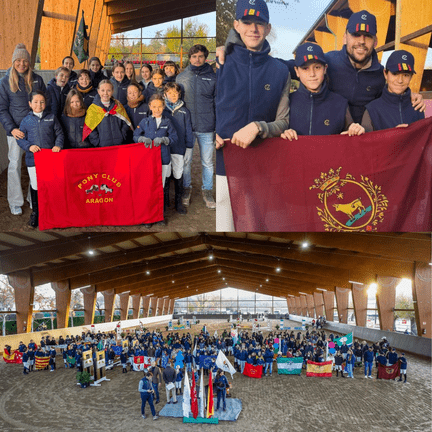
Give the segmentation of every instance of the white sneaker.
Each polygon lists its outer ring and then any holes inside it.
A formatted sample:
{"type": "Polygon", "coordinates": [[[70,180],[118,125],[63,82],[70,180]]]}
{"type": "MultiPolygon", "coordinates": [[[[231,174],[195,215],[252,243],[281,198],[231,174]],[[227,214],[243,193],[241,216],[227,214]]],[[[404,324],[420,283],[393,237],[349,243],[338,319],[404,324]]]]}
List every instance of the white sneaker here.
{"type": "Polygon", "coordinates": [[[367,379],[368,378],[366,375],[363,377],[367,379]]]}
{"type": "Polygon", "coordinates": [[[368,378],[373,379],[373,377],[372,376],[368,376],[368,378]]]}
{"type": "Polygon", "coordinates": [[[18,206],[10,206],[10,210],[12,215],[22,215],[22,208],[18,206]]]}

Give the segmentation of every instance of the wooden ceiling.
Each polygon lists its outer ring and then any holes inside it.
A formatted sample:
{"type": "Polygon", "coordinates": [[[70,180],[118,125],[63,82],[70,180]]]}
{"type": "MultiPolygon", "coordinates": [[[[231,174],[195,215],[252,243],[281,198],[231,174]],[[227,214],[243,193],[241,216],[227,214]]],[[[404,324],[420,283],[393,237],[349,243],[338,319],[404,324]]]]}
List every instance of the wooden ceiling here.
{"type": "Polygon", "coordinates": [[[431,235],[418,233],[388,234],[344,233],[115,233],[36,233],[0,233],[0,274],[8,274],[22,270],[31,269],[35,286],[66,279],[70,280],[71,290],[94,284],[98,292],[114,288],[116,293],[129,292],[133,294],[153,295],[157,297],[182,298],[227,287],[231,287],[281,297],[303,293],[312,293],[319,289],[333,290],[335,286],[349,287],[351,281],[369,284],[375,281],[376,275],[412,278],[415,261],[431,263],[431,235]]]}
{"type": "Polygon", "coordinates": [[[216,11],[216,0],[130,0],[126,1],[122,0],[105,0],[105,4],[107,8],[107,12],[110,22],[112,34],[129,31],[158,24],[169,22],[175,20],[187,18],[202,14],[216,11]]]}

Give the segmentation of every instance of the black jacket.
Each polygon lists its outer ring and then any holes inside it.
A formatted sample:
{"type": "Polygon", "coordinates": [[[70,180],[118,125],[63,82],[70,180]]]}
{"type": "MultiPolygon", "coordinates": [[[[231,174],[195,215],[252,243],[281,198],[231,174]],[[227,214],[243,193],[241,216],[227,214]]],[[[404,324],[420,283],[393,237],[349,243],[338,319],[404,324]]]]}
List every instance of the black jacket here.
{"type": "Polygon", "coordinates": [[[83,142],[82,140],[84,123],[85,119],[85,115],[81,117],[69,117],[63,114],[60,120],[64,131],[65,137],[65,149],[76,148],[85,148],[92,147],[87,139],[83,142]]]}

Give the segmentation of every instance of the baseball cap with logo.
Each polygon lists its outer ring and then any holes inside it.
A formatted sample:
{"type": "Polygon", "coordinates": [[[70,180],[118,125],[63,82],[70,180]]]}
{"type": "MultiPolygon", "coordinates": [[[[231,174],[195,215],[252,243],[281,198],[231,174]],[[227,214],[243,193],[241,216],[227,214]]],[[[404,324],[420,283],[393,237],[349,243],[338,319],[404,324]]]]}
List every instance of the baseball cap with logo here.
{"type": "Polygon", "coordinates": [[[299,67],[311,60],[315,60],[320,62],[324,64],[327,64],[322,48],[318,44],[308,42],[299,46],[296,51],[295,66],[299,67]]]}
{"type": "Polygon", "coordinates": [[[252,17],[258,18],[260,20],[266,22],[264,23],[269,23],[269,13],[267,5],[265,1],[261,0],[238,0],[236,8],[236,20],[244,19],[252,17]]]}
{"type": "Polygon", "coordinates": [[[376,35],[377,31],[376,17],[372,14],[365,10],[355,13],[353,13],[349,19],[346,29],[351,34],[355,33],[362,32],[368,33],[374,36],[376,35]]]}
{"type": "Polygon", "coordinates": [[[416,73],[414,69],[414,56],[407,51],[403,50],[397,50],[392,53],[389,57],[386,64],[386,69],[394,73],[401,72],[416,73]]]}

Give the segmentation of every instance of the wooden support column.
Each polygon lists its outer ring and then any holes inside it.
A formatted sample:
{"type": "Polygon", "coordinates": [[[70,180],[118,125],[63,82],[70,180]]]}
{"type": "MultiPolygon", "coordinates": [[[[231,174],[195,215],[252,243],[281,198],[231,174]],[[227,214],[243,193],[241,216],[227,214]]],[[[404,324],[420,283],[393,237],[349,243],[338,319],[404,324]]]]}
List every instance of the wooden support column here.
{"type": "Polygon", "coordinates": [[[150,302],[150,297],[148,296],[144,297],[143,298],[143,318],[147,318],[149,316],[150,302]]]}
{"type": "Polygon", "coordinates": [[[114,289],[110,289],[112,290],[103,291],[102,293],[104,297],[105,313],[105,322],[113,322],[114,307],[115,293],[114,289]]]}
{"type": "Polygon", "coordinates": [[[431,332],[431,327],[432,323],[431,318],[431,279],[432,267],[426,263],[419,263],[415,262],[415,272],[412,285],[414,306],[418,332],[418,336],[430,338],[432,337],[431,332]]]}
{"type": "Polygon", "coordinates": [[[288,314],[291,313],[290,310],[290,304],[289,299],[291,298],[287,297],[286,301],[287,305],[288,314]]]}
{"type": "Polygon", "coordinates": [[[51,283],[51,288],[55,291],[56,301],[56,305],[57,313],[56,311],[57,325],[57,329],[64,328],[68,328],[70,311],[71,293],[69,280],[62,281],[56,282],[51,283]]]}
{"type": "Polygon", "coordinates": [[[168,313],[170,315],[172,315],[174,311],[175,299],[171,299],[169,304],[168,313]]]}
{"type": "Polygon", "coordinates": [[[385,277],[377,276],[377,291],[376,295],[377,301],[377,305],[380,323],[380,329],[387,331],[393,331],[394,327],[394,317],[395,299],[396,295],[395,293],[395,289],[400,280],[399,278],[389,277],[385,277]]]}
{"type": "Polygon", "coordinates": [[[156,310],[157,312],[155,316],[161,316],[162,314],[162,308],[164,299],[162,298],[158,298],[156,305],[156,310]]]}
{"type": "Polygon", "coordinates": [[[295,300],[297,315],[303,315],[302,312],[302,308],[300,298],[300,296],[296,297],[295,296],[295,300]]]}
{"type": "Polygon", "coordinates": [[[8,276],[9,284],[14,288],[15,294],[15,298],[17,326],[17,333],[28,333],[32,331],[32,318],[34,298],[34,289],[31,270],[26,270],[13,273],[8,276]]]}
{"type": "Polygon", "coordinates": [[[326,321],[334,321],[334,295],[335,295],[333,291],[324,291],[323,294],[324,307],[325,309],[326,321]]]}
{"type": "Polygon", "coordinates": [[[149,317],[155,317],[156,315],[156,310],[158,298],[156,297],[152,297],[150,298],[149,311],[149,317]]]}
{"type": "Polygon", "coordinates": [[[300,295],[301,315],[306,317],[307,315],[307,311],[306,296],[304,295],[300,295]]]}
{"type": "Polygon", "coordinates": [[[94,285],[86,288],[82,288],[81,291],[83,293],[84,307],[84,325],[90,325],[94,323],[94,319],[96,299],[97,295],[96,289],[94,285]]]}
{"type": "Polygon", "coordinates": [[[139,317],[140,306],[141,300],[141,294],[137,294],[132,296],[132,307],[133,311],[132,316],[133,319],[138,319],[139,317]]]}
{"type": "Polygon", "coordinates": [[[348,312],[348,308],[349,290],[348,288],[344,288],[336,287],[335,289],[338,314],[339,322],[342,323],[347,324],[348,312]]]}
{"type": "Polygon", "coordinates": [[[294,315],[298,315],[297,310],[296,304],[295,297],[290,297],[288,298],[289,304],[289,313],[294,315]]]}
{"type": "Polygon", "coordinates": [[[322,292],[314,292],[313,297],[314,295],[314,301],[317,317],[326,315],[325,314],[324,309],[324,302],[322,292]]]}
{"type": "Polygon", "coordinates": [[[127,320],[128,318],[129,297],[129,292],[126,292],[119,294],[120,302],[120,320],[127,320]]]}
{"type": "Polygon", "coordinates": [[[352,285],[352,291],[354,311],[356,321],[356,325],[359,326],[366,327],[367,321],[367,305],[368,299],[367,286],[354,283],[352,285]]]}
{"type": "Polygon", "coordinates": [[[315,310],[314,298],[312,294],[307,294],[306,297],[307,308],[309,315],[309,317],[315,318],[316,317],[315,310]]]}
{"type": "Polygon", "coordinates": [[[163,302],[162,311],[162,315],[166,315],[167,313],[168,307],[170,300],[169,298],[165,298],[163,302]]]}

